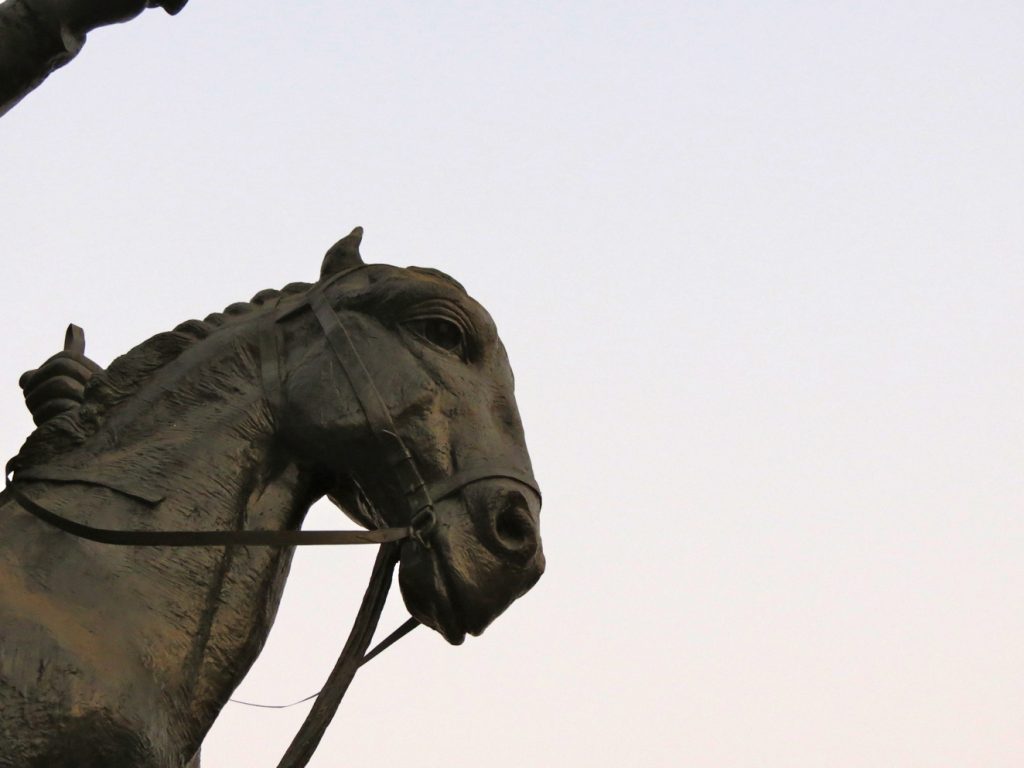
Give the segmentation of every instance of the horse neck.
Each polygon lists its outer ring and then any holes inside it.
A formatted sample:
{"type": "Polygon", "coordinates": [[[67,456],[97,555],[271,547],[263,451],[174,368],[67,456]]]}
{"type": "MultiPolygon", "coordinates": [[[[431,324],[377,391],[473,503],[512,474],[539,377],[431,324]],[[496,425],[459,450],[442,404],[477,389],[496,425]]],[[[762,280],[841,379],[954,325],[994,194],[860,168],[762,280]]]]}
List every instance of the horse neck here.
{"type": "MultiPolygon", "coordinates": [[[[85,452],[106,444],[112,447],[78,470],[113,486],[140,485],[165,499],[146,513],[145,527],[152,529],[282,529],[298,527],[316,496],[310,479],[276,442],[274,422],[262,390],[256,333],[240,331],[219,339],[211,337],[154,374],[153,380],[111,413],[99,432],[82,447],[85,452]]],[[[178,691],[178,707],[188,712],[196,733],[203,734],[260,651],[273,622],[291,560],[290,548],[156,549],[140,554],[139,579],[154,579],[154,592],[166,591],[167,582],[180,584],[180,594],[154,610],[176,615],[166,623],[160,641],[173,648],[161,673],[170,688],[178,691]]],[[[137,509],[131,525],[120,523],[121,527],[140,527],[137,509]]]]}
{"type": "Polygon", "coordinates": [[[280,458],[274,455],[274,426],[262,389],[254,329],[247,323],[239,328],[226,328],[185,351],[157,371],[128,398],[110,410],[96,434],[89,438],[70,460],[81,474],[91,472],[101,481],[108,480],[111,487],[143,487],[166,500],[152,512],[152,522],[163,527],[181,527],[184,521],[201,519],[205,527],[230,525],[233,521],[280,528],[290,521],[274,514],[283,510],[260,508],[270,519],[238,520],[238,513],[248,509],[250,498],[280,469],[280,458]]]}

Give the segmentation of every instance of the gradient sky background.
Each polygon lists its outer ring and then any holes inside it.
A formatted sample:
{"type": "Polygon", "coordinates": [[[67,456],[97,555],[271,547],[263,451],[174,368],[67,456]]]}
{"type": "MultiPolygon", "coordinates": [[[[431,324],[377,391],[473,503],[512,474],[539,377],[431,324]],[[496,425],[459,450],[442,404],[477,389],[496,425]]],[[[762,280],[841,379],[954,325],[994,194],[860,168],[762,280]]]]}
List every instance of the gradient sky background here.
{"type": "MultiPolygon", "coordinates": [[[[517,374],[518,397],[544,499],[543,528],[548,574],[480,638],[455,649],[421,629],[359,674],[312,766],[482,766],[1019,767],[1024,756],[1024,146],[1024,5],[1018,2],[282,2],[193,0],[176,19],[154,10],[128,25],[94,32],[80,57],[0,121],[0,249],[4,263],[2,429],[4,456],[13,454],[31,426],[15,380],[58,348],[69,320],[85,326],[89,353],[103,365],[144,338],[270,287],[316,276],[323,250],[358,223],[364,227],[367,260],[434,266],[455,275],[495,315],[517,374]]],[[[256,701],[292,701],[317,690],[339,653],[369,572],[373,551],[300,552],[268,647],[237,694],[256,701]]],[[[206,768],[274,766],[308,708],[276,712],[228,705],[203,748],[206,768]]],[[[326,503],[309,518],[312,528],[339,524],[326,503]]],[[[381,631],[404,618],[396,598],[381,631]]]]}

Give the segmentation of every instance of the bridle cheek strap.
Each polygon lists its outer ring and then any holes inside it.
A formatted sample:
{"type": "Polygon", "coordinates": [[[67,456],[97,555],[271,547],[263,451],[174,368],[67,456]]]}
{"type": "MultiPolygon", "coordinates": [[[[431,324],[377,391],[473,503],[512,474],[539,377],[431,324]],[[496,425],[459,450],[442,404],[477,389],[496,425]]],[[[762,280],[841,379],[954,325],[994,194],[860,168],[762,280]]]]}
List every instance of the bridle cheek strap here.
{"type": "Polygon", "coordinates": [[[406,501],[407,519],[416,532],[416,538],[424,545],[428,545],[427,536],[434,524],[433,513],[433,500],[408,448],[398,433],[397,428],[385,402],[346,328],[330,304],[321,286],[311,288],[308,299],[309,305],[338,361],[363,412],[369,430],[377,441],[384,463],[393,476],[406,501]]]}

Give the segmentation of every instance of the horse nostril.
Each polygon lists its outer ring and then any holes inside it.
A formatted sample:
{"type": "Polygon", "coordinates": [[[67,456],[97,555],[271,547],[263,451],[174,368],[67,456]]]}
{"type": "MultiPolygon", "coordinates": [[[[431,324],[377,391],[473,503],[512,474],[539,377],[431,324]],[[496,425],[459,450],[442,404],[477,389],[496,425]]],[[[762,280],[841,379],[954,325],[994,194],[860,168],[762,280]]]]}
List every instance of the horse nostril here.
{"type": "Polygon", "coordinates": [[[537,549],[537,535],[534,523],[527,510],[519,503],[514,502],[506,505],[498,514],[495,521],[495,531],[500,542],[507,550],[529,556],[537,549]]]}

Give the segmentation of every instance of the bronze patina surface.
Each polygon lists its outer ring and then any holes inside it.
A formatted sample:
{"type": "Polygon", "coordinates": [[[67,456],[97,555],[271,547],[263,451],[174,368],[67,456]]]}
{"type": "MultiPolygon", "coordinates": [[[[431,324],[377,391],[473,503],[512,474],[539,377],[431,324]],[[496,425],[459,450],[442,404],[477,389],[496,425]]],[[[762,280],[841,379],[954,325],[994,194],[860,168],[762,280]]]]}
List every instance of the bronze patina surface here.
{"type": "MultiPolygon", "coordinates": [[[[355,520],[370,528],[407,528],[415,496],[369,411],[385,412],[433,499],[429,541],[406,536],[399,545],[401,594],[413,616],[455,643],[479,632],[538,579],[544,568],[538,525],[539,503],[514,397],[511,369],[490,316],[458,283],[437,270],[361,264],[358,229],[328,252],[319,282],[259,292],[252,300],[157,335],[102,369],[85,359],[80,340],[21,379],[38,426],[11,464],[15,488],[33,504],[76,523],[117,531],[290,531],[298,528],[311,504],[326,494],[355,520]],[[310,297],[316,295],[358,352],[359,374],[340,359],[310,297]],[[360,391],[359,375],[374,385],[360,391]]],[[[0,499],[0,766],[182,767],[192,760],[213,720],[256,657],[271,626],[293,551],[289,546],[116,546],[85,540],[37,519],[7,490],[0,499]]]]}

